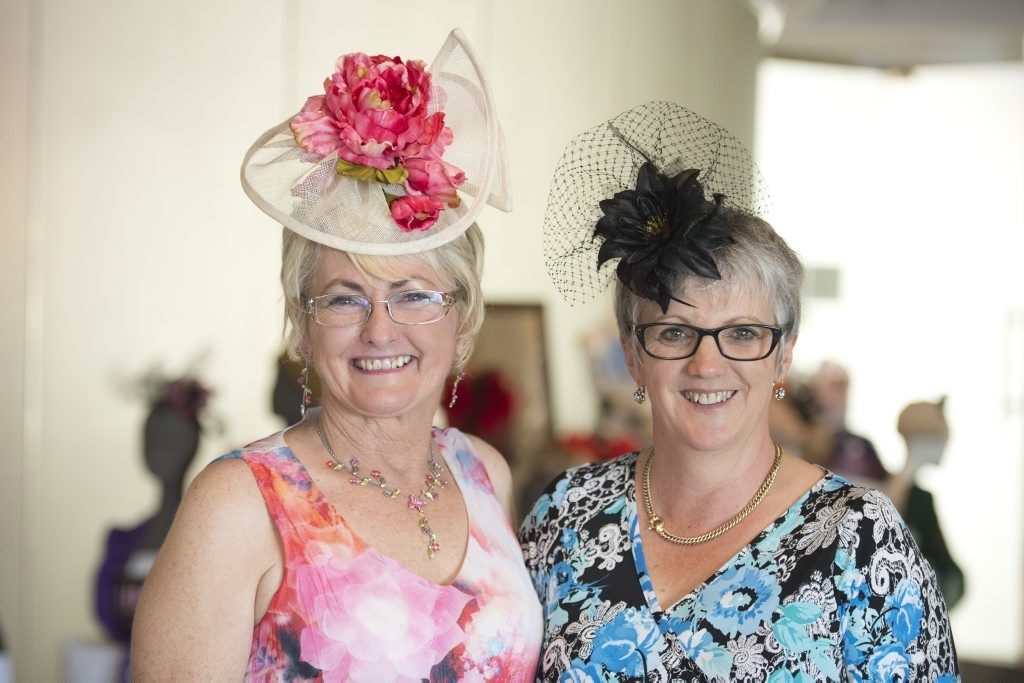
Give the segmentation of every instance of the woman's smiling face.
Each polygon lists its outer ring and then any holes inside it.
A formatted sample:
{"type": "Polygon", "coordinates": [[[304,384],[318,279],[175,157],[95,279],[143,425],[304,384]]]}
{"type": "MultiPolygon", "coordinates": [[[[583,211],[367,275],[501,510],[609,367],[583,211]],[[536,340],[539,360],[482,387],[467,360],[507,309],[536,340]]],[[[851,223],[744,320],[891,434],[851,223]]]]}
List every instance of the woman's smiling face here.
{"type": "Polygon", "coordinates": [[[335,407],[367,417],[395,417],[417,409],[433,414],[452,365],[456,347],[460,316],[449,307],[447,315],[432,323],[413,325],[396,323],[390,317],[384,300],[397,293],[414,290],[432,290],[451,292],[454,283],[415,257],[395,257],[389,269],[401,276],[384,280],[362,274],[343,251],[324,248],[317,273],[310,283],[309,297],[331,294],[350,294],[364,296],[375,302],[368,320],[364,324],[337,328],[324,327],[308,318],[306,342],[322,383],[324,407],[335,407]]]}
{"type": "MultiPolygon", "coordinates": [[[[625,350],[631,374],[638,384],[645,387],[651,404],[655,434],[674,443],[700,450],[713,451],[742,446],[766,437],[768,433],[768,416],[774,383],[784,377],[790,365],[795,339],[777,347],[769,357],[755,361],[735,361],[722,356],[712,336],[704,336],[692,357],[676,360],[665,360],[651,357],[642,350],[638,351],[639,363],[627,344],[625,350]],[[778,367],[776,354],[783,354],[782,364],[778,367]]],[[[638,323],[679,323],[701,328],[711,328],[744,323],[778,325],[767,298],[748,289],[730,286],[728,282],[716,281],[707,286],[686,288],[686,300],[692,307],[673,300],[666,313],[651,301],[641,305],[638,323]]]]}

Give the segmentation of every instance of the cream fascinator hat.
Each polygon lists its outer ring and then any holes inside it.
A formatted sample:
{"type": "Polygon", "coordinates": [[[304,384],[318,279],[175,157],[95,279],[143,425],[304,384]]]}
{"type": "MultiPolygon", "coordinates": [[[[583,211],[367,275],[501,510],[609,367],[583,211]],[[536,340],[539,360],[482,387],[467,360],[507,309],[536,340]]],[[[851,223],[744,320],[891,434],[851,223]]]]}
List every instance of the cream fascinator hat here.
{"type": "Polygon", "coordinates": [[[324,94],[311,96],[299,113],[264,133],[245,153],[240,176],[244,191],[260,209],[286,227],[312,241],[347,252],[375,255],[401,255],[433,249],[458,237],[473,223],[486,203],[506,212],[511,209],[507,156],[489,86],[478,57],[459,28],[452,31],[429,68],[421,61],[352,52],[337,59],[335,72],[324,81],[324,94]]]}

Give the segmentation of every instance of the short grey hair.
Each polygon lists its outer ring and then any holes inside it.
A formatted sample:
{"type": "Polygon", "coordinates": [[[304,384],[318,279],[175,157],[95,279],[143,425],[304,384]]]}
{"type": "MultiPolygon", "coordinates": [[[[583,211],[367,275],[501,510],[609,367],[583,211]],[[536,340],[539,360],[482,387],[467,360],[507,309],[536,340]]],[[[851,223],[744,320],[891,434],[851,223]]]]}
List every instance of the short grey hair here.
{"type": "MultiPolygon", "coordinates": [[[[733,240],[711,252],[723,280],[711,280],[696,276],[690,276],[676,280],[675,297],[685,299],[685,290],[726,287],[765,293],[774,312],[776,324],[783,328],[779,344],[782,348],[798,335],[801,315],[801,293],[804,277],[804,268],[798,255],[766,221],[738,210],[726,208],[714,220],[727,229],[733,240]]],[[[614,309],[620,336],[627,341],[636,362],[642,361],[642,352],[631,327],[639,322],[638,318],[642,304],[650,301],[635,294],[616,278],[614,297],[614,309]]],[[[783,354],[778,353],[776,366],[781,367],[783,354]]]]}

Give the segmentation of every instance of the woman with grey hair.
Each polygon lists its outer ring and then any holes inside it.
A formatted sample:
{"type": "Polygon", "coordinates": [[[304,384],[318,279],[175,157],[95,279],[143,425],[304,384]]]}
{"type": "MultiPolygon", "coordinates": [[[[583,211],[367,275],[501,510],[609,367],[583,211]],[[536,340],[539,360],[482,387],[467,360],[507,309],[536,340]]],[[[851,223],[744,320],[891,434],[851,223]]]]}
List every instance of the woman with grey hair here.
{"type": "Polygon", "coordinates": [[[258,138],[243,161],[242,185],[258,206],[285,227],[281,273],[288,323],[287,350],[320,378],[321,404],[313,408],[304,391],[301,422],[219,459],[204,469],[192,485],[144,587],[132,636],[132,671],[134,680],[298,680],[365,681],[532,680],[540,645],[540,612],[511,523],[511,478],[502,454],[475,436],[433,425],[450,373],[458,378],[482,321],[482,237],[474,221],[485,203],[508,209],[502,144],[490,94],[474,53],[456,29],[428,71],[422,61],[353,52],[340,58],[321,95],[311,97],[297,115],[258,138]]]}
{"type": "Polygon", "coordinates": [[[523,522],[519,537],[546,617],[539,676],[544,680],[636,681],[954,680],[959,671],[945,607],[933,573],[888,498],[785,453],[769,434],[769,404],[784,397],[783,385],[799,330],[802,266],[796,254],[759,214],[763,187],[748,154],[729,132],[675,104],[655,102],[636,108],[573,139],[556,171],[544,225],[549,274],[571,302],[584,300],[604,287],[616,262],[615,313],[628,368],[638,386],[633,398],[652,409],[652,446],[610,460],[575,467],[553,481],[523,522]]]}

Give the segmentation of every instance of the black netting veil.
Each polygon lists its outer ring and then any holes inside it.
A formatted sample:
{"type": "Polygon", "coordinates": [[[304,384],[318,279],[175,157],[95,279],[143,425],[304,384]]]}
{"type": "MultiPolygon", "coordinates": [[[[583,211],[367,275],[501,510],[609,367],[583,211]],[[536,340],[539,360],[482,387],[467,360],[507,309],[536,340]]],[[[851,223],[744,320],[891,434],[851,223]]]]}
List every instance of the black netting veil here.
{"type": "Polygon", "coordinates": [[[722,205],[760,216],[766,212],[768,193],[764,182],[745,146],[726,129],[677,104],[655,101],[636,107],[574,137],[566,147],[552,180],[544,222],[544,251],[546,268],[555,286],[570,304],[585,303],[605,290],[616,271],[617,258],[606,262],[598,269],[598,253],[603,240],[595,235],[595,227],[603,214],[600,203],[637,186],[640,167],[649,162],[663,175],[671,178],[687,169],[697,169],[699,182],[708,201],[717,196],[722,205]]]}

